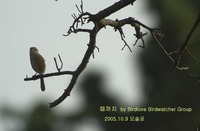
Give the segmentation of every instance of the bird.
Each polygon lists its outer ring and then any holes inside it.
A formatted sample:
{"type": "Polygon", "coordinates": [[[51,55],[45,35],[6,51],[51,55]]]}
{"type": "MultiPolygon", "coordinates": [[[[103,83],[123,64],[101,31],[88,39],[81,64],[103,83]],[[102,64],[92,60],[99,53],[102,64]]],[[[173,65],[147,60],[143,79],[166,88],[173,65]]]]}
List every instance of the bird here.
{"type": "Polygon", "coordinates": [[[30,53],[29,51],[30,57],[30,62],[33,69],[36,73],[35,75],[38,73],[40,75],[40,79],[41,89],[43,91],[45,91],[45,87],[44,80],[42,76],[44,74],[45,70],[46,67],[44,58],[40,54],[37,48],[35,47],[30,47],[30,53]]]}

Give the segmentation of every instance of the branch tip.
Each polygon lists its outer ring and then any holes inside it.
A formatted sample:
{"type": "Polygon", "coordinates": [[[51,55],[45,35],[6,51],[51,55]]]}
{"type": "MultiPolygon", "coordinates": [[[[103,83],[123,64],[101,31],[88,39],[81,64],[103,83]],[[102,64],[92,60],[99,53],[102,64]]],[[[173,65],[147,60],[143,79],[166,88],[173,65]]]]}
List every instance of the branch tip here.
{"type": "Polygon", "coordinates": [[[59,68],[58,65],[56,58],[54,56],[54,60],[56,67],[57,71],[60,72],[63,67],[63,63],[61,58],[59,54],[58,55],[61,65],[59,68]]]}

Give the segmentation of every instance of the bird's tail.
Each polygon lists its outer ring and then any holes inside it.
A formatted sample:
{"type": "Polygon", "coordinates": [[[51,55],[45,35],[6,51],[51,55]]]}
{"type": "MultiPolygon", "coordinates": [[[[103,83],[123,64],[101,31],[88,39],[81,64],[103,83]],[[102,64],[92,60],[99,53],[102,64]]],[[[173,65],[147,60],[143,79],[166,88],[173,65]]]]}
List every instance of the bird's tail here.
{"type": "Polygon", "coordinates": [[[45,85],[43,77],[41,77],[40,80],[41,86],[41,90],[44,91],[45,91],[45,85]]]}

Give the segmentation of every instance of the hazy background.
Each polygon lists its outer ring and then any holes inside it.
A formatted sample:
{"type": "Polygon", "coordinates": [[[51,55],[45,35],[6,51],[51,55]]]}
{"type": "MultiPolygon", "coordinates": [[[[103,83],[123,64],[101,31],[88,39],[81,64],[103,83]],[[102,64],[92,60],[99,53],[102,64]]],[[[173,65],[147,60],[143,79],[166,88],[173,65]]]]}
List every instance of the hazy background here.
{"type": "MultiPolygon", "coordinates": [[[[64,63],[63,70],[75,70],[80,63],[83,56],[87,48],[88,40],[88,33],[72,34],[67,37],[61,36],[66,33],[73,21],[71,14],[78,13],[75,4],[80,5],[80,0],[67,1],[63,0],[56,1],[50,0],[20,0],[16,1],[12,0],[0,0],[0,53],[1,65],[0,86],[1,90],[0,95],[0,130],[5,131],[53,131],[57,130],[62,131],[96,131],[125,130],[156,131],[195,130],[200,123],[199,88],[199,84],[198,80],[185,77],[193,73],[199,74],[199,64],[187,55],[183,56],[181,64],[191,66],[191,70],[180,72],[172,72],[172,64],[148,34],[144,39],[148,48],[144,50],[136,46],[132,47],[135,41],[134,34],[134,29],[127,25],[123,28],[126,36],[126,40],[133,50],[132,54],[126,47],[122,52],[121,49],[124,44],[121,40],[118,32],[114,32],[113,28],[102,29],[97,36],[97,45],[100,49],[99,53],[95,49],[95,59],[91,58],[89,64],[82,74],[71,94],[67,99],[58,106],[52,109],[48,109],[48,103],[53,101],[59,97],[67,86],[71,77],[67,76],[54,77],[45,79],[46,89],[45,93],[40,91],[39,81],[24,81],[25,75],[31,76],[35,74],[30,65],[29,56],[29,48],[35,46],[44,57],[46,62],[46,73],[55,72],[56,68],[54,63],[53,58],[60,54],[64,63]],[[193,108],[193,113],[147,113],[141,114],[136,113],[120,114],[120,111],[113,114],[106,114],[99,112],[99,105],[122,106],[134,106],[145,107],[151,106],[158,107],[189,107],[193,108]],[[138,123],[126,122],[112,122],[108,123],[104,122],[104,116],[109,115],[119,116],[123,115],[130,116],[145,116],[145,122],[138,123]]],[[[126,18],[131,16],[149,26],[161,28],[165,32],[164,43],[164,47],[169,51],[175,50],[183,40],[191,27],[198,13],[200,3],[195,0],[188,1],[184,0],[180,1],[176,0],[167,1],[163,0],[153,0],[150,2],[146,0],[138,0],[133,5],[125,8],[110,16],[112,20],[126,18]]],[[[103,9],[113,4],[116,0],[103,0],[99,1],[89,0],[84,0],[84,10],[94,14],[103,9]]],[[[191,43],[188,48],[195,56],[199,58],[199,29],[192,38],[191,43]]],[[[140,40],[137,44],[141,44],[140,40]]]]}

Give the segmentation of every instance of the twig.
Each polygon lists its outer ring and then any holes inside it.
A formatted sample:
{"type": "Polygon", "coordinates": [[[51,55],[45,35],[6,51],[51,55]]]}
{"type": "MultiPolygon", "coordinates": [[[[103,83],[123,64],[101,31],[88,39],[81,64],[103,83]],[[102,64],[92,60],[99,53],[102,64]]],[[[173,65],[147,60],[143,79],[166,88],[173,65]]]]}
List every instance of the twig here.
{"type": "Polygon", "coordinates": [[[192,58],[197,61],[200,62],[200,60],[196,58],[196,57],[191,54],[187,48],[185,48],[185,52],[192,58]]]}
{"type": "Polygon", "coordinates": [[[128,47],[128,48],[130,51],[131,53],[132,51],[130,47],[127,43],[125,39],[124,40],[125,36],[121,27],[119,28],[118,29],[118,30],[120,34],[121,38],[124,43],[125,44],[121,50],[122,50],[126,47],[128,47]]]}
{"type": "Polygon", "coordinates": [[[63,63],[61,58],[59,54],[58,55],[61,65],[59,69],[56,58],[54,56],[54,61],[58,72],[60,72],[63,66],[63,63]]]}
{"type": "Polygon", "coordinates": [[[176,56],[173,68],[175,70],[179,64],[180,62],[181,57],[183,53],[184,52],[186,47],[189,43],[190,39],[191,39],[192,35],[198,26],[199,26],[200,22],[200,14],[198,14],[198,16],[192,27],[190,31],[186,37],[184,42],[181,44],[180,45],[176,56]]]}
{"type": "Polygon", "coordinates": [[[138,34],[133,34],[135,35],[137,39],[133,45],[134,47],[137,43],[139,39],[140,40],[141,38],[143,45],[142,46],[138,45],[140,47],[144,49],[145,48],[145,44],[144,41],[143,36],[147,35],[149,33],[144,33],[144,35],[141,31],[138,36],[138,34]]]}

